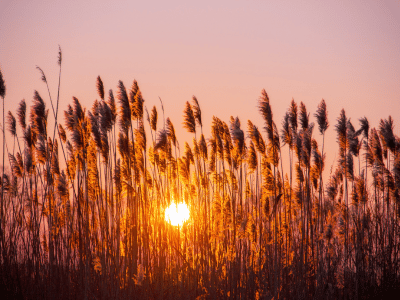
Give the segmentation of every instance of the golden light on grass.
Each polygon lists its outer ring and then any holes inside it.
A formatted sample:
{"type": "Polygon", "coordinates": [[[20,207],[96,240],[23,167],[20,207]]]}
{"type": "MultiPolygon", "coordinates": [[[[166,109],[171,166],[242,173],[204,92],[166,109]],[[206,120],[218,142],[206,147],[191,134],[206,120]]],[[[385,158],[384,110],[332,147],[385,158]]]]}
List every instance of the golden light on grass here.
{"type": "Polygon", "coordinates": [[[171,225],[178,226],[182,226],[184,222],[188,220],[190,215],[189,210],[186,204],[185,203],[181,203],[177,205],[176,203],[172,202],[170,206],[165,210],[165,220],[171,224],[171,225]]]}

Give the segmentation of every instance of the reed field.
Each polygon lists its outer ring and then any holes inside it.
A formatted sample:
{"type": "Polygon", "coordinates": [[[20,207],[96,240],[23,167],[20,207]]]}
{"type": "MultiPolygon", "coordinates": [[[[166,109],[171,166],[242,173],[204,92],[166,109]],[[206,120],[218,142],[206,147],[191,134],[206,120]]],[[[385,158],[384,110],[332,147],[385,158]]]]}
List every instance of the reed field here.
{"type": "MultiPolygon", "coordinates": [[[[0,73],[0,95],[3,104],[0,227],[0,293],[8,299],[372,299],[389,297],[400,290],[400,138],[394,134],[394,119],[381,119],[378,128],[370,128],[366,116],[352,123],[343,109],[339,116],[328,116],[329,103],[322,100],[316,112],[309,112],[303,103],[289,102],[283,120],[273,119],[272,102],[264,89],[255,105],[262,117],[263,124],[254,124],[249,120],[212,118],[211,132],[203,132],[201,103],[194,97],[182,107],[183,121],[178,126],[192,135],[192,142],[177,142],[174,123],[164,114],[163,105],[148,109],[136,80],[130,87],[119,81],[115,90],[105,91],[101,78],[97,77],[97,85],[87,87],[98,91],[99,100],[85,108],[75,96],[66,111],[59,111],[59,92],[51,94],[43,71],[38,68],[49,94],[41,95],[35,91],[31,107],[23,99],[15,112],[4,112],[4,102],[16,100],[6,97],[7,74],[0,73]],[[172,204],[186,204],[190,215],[186,221],[174,225],[164,212],[172,204]],[[327,130],[335,131],[337,149],[324,149],[324,142],[318,144],[315,138],[323,141],[327,130]],[[330,173],[325,161],[326,151],[337,152],[337,162],[330,173]]],[[[60,49],[58,86],[60,82],[62,61],[60,49]]]]}

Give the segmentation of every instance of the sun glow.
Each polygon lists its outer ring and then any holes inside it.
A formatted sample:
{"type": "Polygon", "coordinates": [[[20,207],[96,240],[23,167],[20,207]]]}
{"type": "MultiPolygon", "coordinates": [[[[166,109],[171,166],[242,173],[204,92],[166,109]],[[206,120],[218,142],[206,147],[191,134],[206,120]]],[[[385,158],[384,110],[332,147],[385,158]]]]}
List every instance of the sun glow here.
{"type": "Polygon", "coordinates": [[[171,224],[175,226],[182,226],[184,222],[188,220],[189,216],[189,210],[186,204],[185,203],[181,203],[177,205],[175,203],[171,203],[171,204],[165,211],[165,219],[171,224]]]}

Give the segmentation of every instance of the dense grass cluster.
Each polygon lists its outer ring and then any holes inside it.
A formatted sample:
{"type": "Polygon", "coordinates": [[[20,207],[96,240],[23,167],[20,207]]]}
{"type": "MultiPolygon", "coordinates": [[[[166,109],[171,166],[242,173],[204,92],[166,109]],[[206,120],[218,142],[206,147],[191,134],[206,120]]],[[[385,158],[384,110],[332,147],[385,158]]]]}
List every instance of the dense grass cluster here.
{"type": "MultiPolygon", "coordinates": [[[[179,145],[172,122],[154,107],[148,112],[136,80],[128,90],[120,80],[115,95],[111,89],[106,95],[101,77],[96,78],[99,98],[90,109],[83,108],[76,97],[68,107],[61,122],[58,114],[59,90],[55,100],[48,94],[50,110],[36,91],[31,108],[22,99],[15,115],[10,111],[4,119],[5,83],[0,71],[0,95],[3,100],[3,127],[10,131],[13,139],[3,140],[4,156],[1,183],[0,238],[0,287],[10,298],[37,299],[206,299],[279,299],[365,299],[391,291],[400,285],[399,235],[400,201],[400,138],[393,133],[393,119],[382,119],[378,128],[370,128],[366,118],[360,119],[356,129],[342,110],[334,125],[339,149],[338,162],[327,183],[323,181],[325,150],[313,137],[317,134],[324,136],[329,127],[326,104],[323,99],[312,118],[303,103],[291,102],[279,129],[274,121],[268,94],[262,91],[258,104],[264,123],[261,130],[249,120],[244,126],[238,118],[231,117],[228,123],[214,116],[208,139],[203,134],[202,113],[196,97],[186,104],[183,111],[183,127],[194,136],[192,144],[179,145]],[[180,228],[165,222],[164,210],[173,201],[184,201],[190,209],[190,219],[180,228]],[[55,128],[47,128],[50,117],[54,119],[55,128]],[[288,160],[289,170],[283,170],[282,160],[288,160]],[[289,148],[287,158],[282,155],[283,147],[289,148]],[[150,129],[150,136],[144,131],[146,121],[150,129]],[[10,172],[4,172],[4,165],[9,165],[10,172]]],[[[48,80],[39,68],[46,86],[48,80]]],[[[61,51],[59,61],[61,77],[61,51]]]]}

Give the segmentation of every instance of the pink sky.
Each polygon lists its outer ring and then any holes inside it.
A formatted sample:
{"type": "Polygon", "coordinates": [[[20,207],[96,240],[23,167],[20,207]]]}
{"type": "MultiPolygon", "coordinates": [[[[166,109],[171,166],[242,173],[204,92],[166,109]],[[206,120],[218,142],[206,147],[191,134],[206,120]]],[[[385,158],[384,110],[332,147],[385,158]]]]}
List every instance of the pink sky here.
{"type": "MultiPolygon", "coordinates": [[[[327,103],[330,125],[326,136],[329,141],[327,171],[332,163],[337,149],[334,125],[342,107],[358,129],[358,119],[366,115],[372,126],[377,126],[380,119],[392,115],[395,121],[395,133],[399,136],[400,108],[400,1],[310,1],[105,1],[1,0],[0,5],[0,62],[7,89],[5,109],[15,113],[18,102],[24,97],[30,105],[34,90],[38,90],[50,107],[45,86],[34,66],[39,65],[45,72],[54,98],[56,93],[58,68],[57,63],[58,44],[63,50],[63,63],[60,112],[71,102],[72,96],[76,96],[84,106],[90,107],[97,96],[95,85],[97,75],[102,77],[106,89],[116,89],[119,79],[129,88],[135,78],[138,82],[149,111],[155,104],[161,113],[158,97],[163,99],[166,114],[174,123],[181,145],[187,136],[181,127],[184,105],[194,94],[200,102],[207,137],[212,116],[216,115],[227,122],[230,116],[239,116],[244,130],[249,118],[262,129],[263,123],[257,108],[257,100],[264,87],[270,97],[275,122],[279,128],[284,114],[292,98],[299,103],[303,100],[312,117],[322,97],[327,103]]],[[[316,129],[313,136],[320,136],[316,129]]]]}

